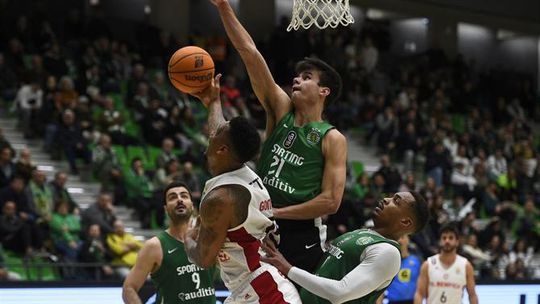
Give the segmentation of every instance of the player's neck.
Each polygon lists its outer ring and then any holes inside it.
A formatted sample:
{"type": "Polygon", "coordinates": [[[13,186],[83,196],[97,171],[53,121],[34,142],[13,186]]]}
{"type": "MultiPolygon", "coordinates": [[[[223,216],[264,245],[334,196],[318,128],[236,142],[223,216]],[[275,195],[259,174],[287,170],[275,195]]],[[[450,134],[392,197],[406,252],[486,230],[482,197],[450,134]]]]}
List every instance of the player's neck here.
{"type": "Polygon", "coordinates": [[[316,106],[306,105],[303,107],[295,107],[295,120],[294,122],[295,126],[300,127],[312,122],[319,122],[323,121],[322,116],[322,109],[319,109],[319,106],[316,106]]]}
{"type": "Polygon", "coordinates": [[[183,242],[184,241],[184,237],[188,229],[189,225],[189,221],[182,221],[182,222],[175,224],[171,223],[171,224],[167,230],[168,233],[173,237],[178,240],[183,242]]]}
{"type": "Polygon", "coordinates": [[[385,238],[393,240],[397,242],[401,236],[402,233],[401,232],[397,233],[393,233],[387,229],[383,227],[378,227],[380,228],[373,228],[372,230],[376,232],[385,238]]]}
{"type": "Polygon", "coordinates": [[[440,252],[439,257],[439,259],[444,265],[449,267],[450,266],[454,263],[457,257],[457,253],[454,251],[452,252],[440,252]]]}

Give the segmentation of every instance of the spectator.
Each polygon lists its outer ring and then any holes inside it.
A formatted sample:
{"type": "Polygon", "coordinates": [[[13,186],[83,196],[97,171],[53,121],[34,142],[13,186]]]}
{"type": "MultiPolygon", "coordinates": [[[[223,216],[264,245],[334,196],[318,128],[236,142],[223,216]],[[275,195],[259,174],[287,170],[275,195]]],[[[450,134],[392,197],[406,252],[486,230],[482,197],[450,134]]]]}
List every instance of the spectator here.
{"type": "Polygon", "coordinates": [[[111,147],[111,140],[110,136],[106,134],[102,134],[100,138],[99,143],[92,153],[92,167],[94,176],[101,182],[101,187],[103,191],[109,191],[116,190],[121,183],[122,179],[121,168],[115,153],[111,147]]]}
{"type": "Polygon", "coordinates": [[[183,171],[180,178],[188,187],[191,191],[191,196],[193,201],[198,203],[201,197],[201,184],[199,179],[196,173],[194,172],[193,163],[186,161],[183,166],[183,171]]]}
{"type": "Polygon", "coordinates": [[[369,74],[376,68],[378,60],[378,50],[374,45],[373,40],[369,37],[365,37],[364,44],[360,51],[360,64],[364,71],[369,74]]]}
{"type": "Polygon", "coordinates": [[[126,173],[125,180],[125,185],[128,202],[136,209],[143,228],[149,228],[150,226],[151,214],[154,204],[152,200],[153,196],[153,185],[145,171],[141,158],[133,158],[130,170],[126,173]]]}
{"type": "Polygon", "coordinates": [[[16,100],[16,104],[20,112],[20,121],[21,125],[25,138],[30,138],[34,137],[35,130],[33,128],[36,124],[38,118],[38,114],[42,106],[43,102],[43,91],[39,82],[34,81],[30,83],[32,84],[22,86],[17,93],[16,100]]]}
{"type": "Polygon", "coordinates": [[[534,248],[528,245],[526,240],[520,237],[514,244],[512,250],[509,254],[509,262],[514,263],[521,259],[526,269],[530,269],[531,263],[533,259],[534,252],[534,248]]]}
{"type": "Polygon", "coordinates": [[[123,222],[117,219],[114,223],[114,231],[108,234],[106,239],[107,245],[111,250],[113,257],[112,264],[115,268],[116,273],[122,278],[126,277],[130,269],[135,263],[138,251],[142,247],[143,243],[136,239],[132,234],[126,233],[123,222]]]}
{"type": "Polygon", "coordinates": [[[385,181],[384,193],[393,193],[397,192],[401,183],[402,179],[400,174],[397,168],[391,164],[389,155],[383,155],[380,160],[381,162],[381,166],[376,173],[381,175],[385,181]]]}
{"type": "Polygon", "coordinates": [[[34,250],[32,246],[31,234],[30,229],[26,221],[19,216],[15,203],[11,201],[8,201],[3,204],[2,211],[0,215],[0,241],[5,248],[22,255],[30,255],[34,250]]]}
{"type": "Polygon", "coordinates": [[[108,264],[107,250],[101,234],[101,230],[99,224],[93,224],[88,227],[87,236],[81,247],[80,256],[80,261],[86,263],[101,263],[101,266],[92,266],[86,268],[89,277],[99,280],[104,276],[111,277],[114,273],[113,269],[108,264]]]}
{"type": "Polygon", "coordinates": [[[444,147],[441,142],[436,142],[431,150],[429,150],[427,154],[425,167],[425,171],[428,176],[433,178],[436,186],[439,187],[446,183],[447,177],[450,173],[451,165],[451,161],[449,153],[444,147]]]}
{"type": "Polygon", "coordinates": [[[466,237],[465,243],[462,247],[463,251],[465,255],[474,266],[474,268],[482,272],[488,271],[492,258],[488,253],[478,246],[478,242],[476,234],[471,234],[466,237]]]}
{"type": "Polygon", "coordinates": [[[166,164],[171,160],[178,160],[178,157],[174,154],[173,150],[174,146],[174,142],[173,140],[169,138],[165,138],[162,143],[162,153],[157,157],[156,162],[156,167],[157,169],[161,168],[165,168],[166,164]]]}
{"type": "Polygon", "coordinates": [[[35,222],[39,224],[40,228],[48,232],[48,224],[52,218],[52,214],[55,202],[53,200],[53,195],[51,189],[46,182],[46,176],[44,172],[39,170],[34,170],[32,173],[32,179],[29,183],[26,191],[28,195],[30,203],[33,207],[38,217],[35,222]]]}
{"type": "Polygon", "coordinates": [[[76,158],[81,157],[88,165],[91,161],[91,154],[86,145],[86,141],[83,136],[81,129],[76,121],[74,112],[70,110],[66,110],[62,116],[62,123],[58,131],[58,135],[57,136],[59,144],[63,147],[64,151],[69,163],[71,173],[77,175],[79,172],[76,162],[76,158]]]}
{"type": "Polygon", "coordinates": [[[9,147],[5,147],[0,150],[0,188],[7,186],[16,174],[16,169],[15,165],[12,160],[12,149],[9,147]]]}
{"type": "Polygon", "coordinates": [[[168,112],[160,106],[160,101],[156,99],[151,99],[148,108],[145,110],[142,121],[142,131],[146,142],[147,142],[153,145],[158,146],[162,143],[166,129],[168,112]]]}
{"type": "Polygon", "coordinates": [[[50,182],[49,186],[52,192],[53,202],[57,203],[61,201],[66,201],[69,205],[69,212],[79,216],[80,210],[78,204],[74,201],[71,195],[67,190],[66,185],[68,177],[67,173],[61,171],[57,171],[54,176],[54,180],[50,182]]]}
{"type": "Polygon", "coordinates": [[[125,146],[128,145],[135,145],[139,143],[138,140],[126,134],[125,129],[123,124],[125,119],[120,111],[114,108],[114,102],[112,97],[108,96],[104,98],[103,103],[104,110],[98,119],[98,123],[100,127],[100,132],[108,134],[111,138],[113,143],[116,144],[125,146]]]}
{"type": "MultiPolygon", "coordinates": [[[[82,245],[79,236],[81,228],[81,223],[79,217],[69,213],[69,203],[66,201],[59,201],[55,207],[55,211],[52,216],[52,219],[50,223],[51,236],[55,247],[58,252],[62,254],[64,262],[68,263],[68,264],[76,262],[82,245]]],[[[64,278],[68,279],[71,278],[76,278],[76,271],[71,267],[64,267],[64,278]]]]}
{"type": "Polygon", "coordinates": [[[19,176],[23,177],[27,184],[30,180],[32,176],[32,172],[36,169],[36,167],[33,163],[31,157],[31,153],[29,149],[27,148],[23,148],[19,153],[19,157],[16,163],[15,164],[15,171],[19,176]]]}
{"type": "Polygon", "coordinates": [[[100,230],[104,232],[105,235],[113,231],[113,224],[116,219],[114,212],[112,197],[109,193],[104,192],[99,195],[97,202],[93,204],[88,208],[82,212],[82,223],[85,231],[90,225],[96,224],[100,226],[100,230]]]}

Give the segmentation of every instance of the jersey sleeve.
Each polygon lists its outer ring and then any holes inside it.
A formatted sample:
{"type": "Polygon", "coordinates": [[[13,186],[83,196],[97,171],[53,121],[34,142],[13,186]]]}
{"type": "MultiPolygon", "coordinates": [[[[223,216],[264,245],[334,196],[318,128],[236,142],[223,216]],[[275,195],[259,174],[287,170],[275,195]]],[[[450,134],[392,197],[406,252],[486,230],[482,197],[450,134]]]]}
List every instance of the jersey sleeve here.
{"type": "Polygon", "coordinates": [[[339,281],[316,276],[296,267],[291,268],[288,274],[289,278],[297,283],[310,292],[333,303],[341,303],[360,298],[376,290],[386,287],[398,272],[400,268],[401,258],[398,249],[387,243],[379,243],[367,247],[364,253],[363,257],[358,266],[348,273],[339,281]]]}

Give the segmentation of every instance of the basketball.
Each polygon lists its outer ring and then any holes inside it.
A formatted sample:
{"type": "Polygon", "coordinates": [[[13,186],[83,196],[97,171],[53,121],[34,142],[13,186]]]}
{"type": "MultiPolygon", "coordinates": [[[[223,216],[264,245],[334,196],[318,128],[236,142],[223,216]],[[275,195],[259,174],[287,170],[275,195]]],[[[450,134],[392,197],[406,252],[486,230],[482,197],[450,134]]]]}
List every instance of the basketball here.
{"type": "Polygon", "coordinates": [[[214,76],[214,63],[211,57],[204,49],[194,46],[187,46],[176,51],[169,60],[168,71],[169,78],[175,88],[185,93],[195,93],[203,90],[210,85],[211,81],[214,76]]]}

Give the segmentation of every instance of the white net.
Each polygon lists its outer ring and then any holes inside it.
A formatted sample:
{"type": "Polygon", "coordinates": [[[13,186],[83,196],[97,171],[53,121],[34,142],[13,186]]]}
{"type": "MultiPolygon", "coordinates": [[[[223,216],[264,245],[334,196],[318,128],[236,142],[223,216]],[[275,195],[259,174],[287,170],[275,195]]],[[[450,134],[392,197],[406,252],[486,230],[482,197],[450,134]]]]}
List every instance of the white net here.
{"type": "Polygon", "coordinates": [[[297,30],[301,27],[307,29],[313,25],[317,26],[320,30],[329,27],[334,28],[340,25],[346,26],[351,23],[354,23],[354,19],[350,12],[349,0],[294,0],[291,21],[286,31],[297,30]]]}

